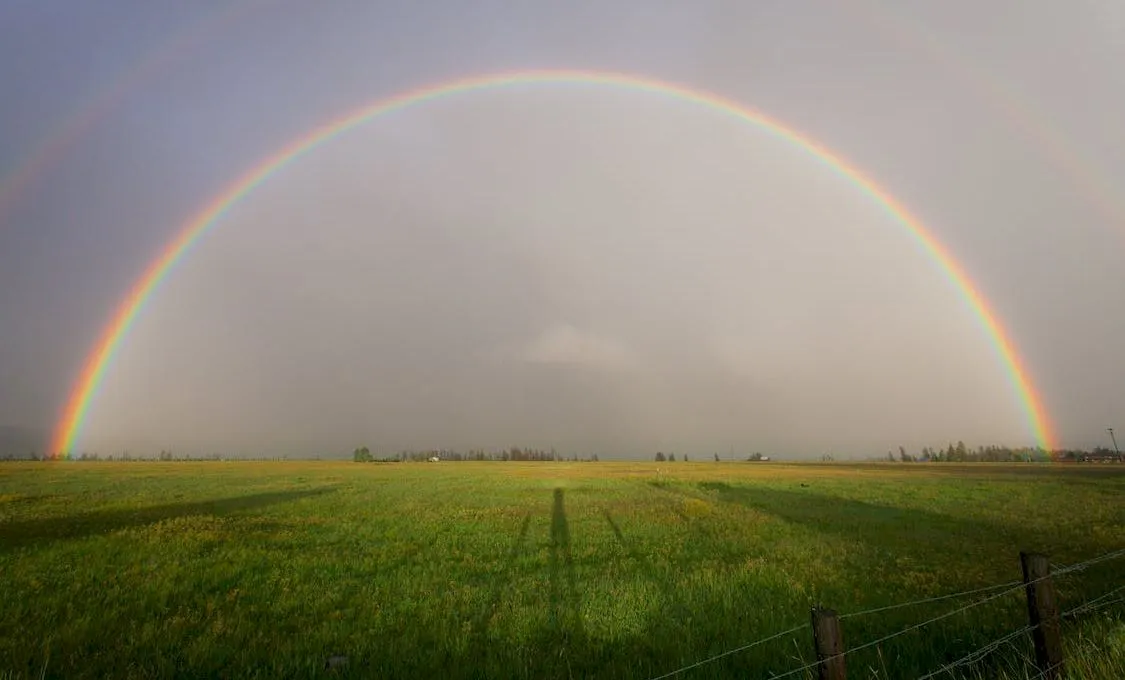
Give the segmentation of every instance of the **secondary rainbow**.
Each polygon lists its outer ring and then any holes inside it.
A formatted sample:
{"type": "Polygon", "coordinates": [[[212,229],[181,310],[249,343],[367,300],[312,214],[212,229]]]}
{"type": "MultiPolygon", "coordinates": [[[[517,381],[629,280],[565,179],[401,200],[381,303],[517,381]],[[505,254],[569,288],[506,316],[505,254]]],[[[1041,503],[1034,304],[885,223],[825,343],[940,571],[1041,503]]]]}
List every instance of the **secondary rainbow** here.
{"type": "Polygon", "coordinates": [[[869,195],[907,229],[962,294],[992,342],[1026,414],[1030,429],[1038,445],[1049,451],[1056,447],[1045,409],[1014,346],[998,318],[961,266],[916,217],[865,174],[814,140],[750,108],[716,94],[630,74],[565,70],[535,70],[485,75],[444,82],[384,98],[315,129],[291,143],[250,170],[220,194],[182,228],[177,237],[151,262],[115,311],[85,363],[54,432],[52,452],[66,456],[74,449],[90,406],[119,346],[137,317],[172,268],[227,211],[266,180],[317,147],[355,127],[387,113],[454,94],[524,85],[567,84],[613,87],[658,94],[692,102],[755,125],[809,153],[869,195]]]}
{"type": "Polygon", "coordinates": [[[266,0],[255,0],[229,5],[213,11],[197,24],[190,24],[166,40],[161,48],[121,74],[106,88],[98,91],[72,114],[65,119],[0,180],[0,226],[4,223],[16,205],[38,181],[65,158],[68,150],[76,145],[103,119],[126,100],[130,94],[143,85],[152,81],[207,40],[228,28],[262,6],[266,0]]]}
{"type": "Polygon", "coordinates": [[[925,54],[931,61],[971,90],[977,97],[995,110],[1032,142],[1032,146],[1066,176],[1085,202],[1105,220],[1106,225],[1119,231],[1125,224],[1125,203],[1118,188],[1088,155],[1083,153],[1024,96],[1007,81],[989,73],[980,65],[971,63],[961,51],[940,40],[933,29],[921,23],[912,22],[903,15],[885,5],[876,6],[867,0],[851,0],[850,4],[857,14],[864,17],[875,27],[904,47],[925,54]]]}

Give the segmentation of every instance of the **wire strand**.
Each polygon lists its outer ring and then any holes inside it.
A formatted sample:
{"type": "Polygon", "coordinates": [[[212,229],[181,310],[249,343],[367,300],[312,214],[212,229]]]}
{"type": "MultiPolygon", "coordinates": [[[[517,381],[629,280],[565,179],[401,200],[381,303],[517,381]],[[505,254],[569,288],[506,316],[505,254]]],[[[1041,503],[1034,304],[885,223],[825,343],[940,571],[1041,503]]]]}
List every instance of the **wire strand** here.
{"type": "Polygon", "coordinates": [[[974,664],[978,662],[996,650],[1033,630],[1036,626],[1029,625],[1003,636],[934,671],[922,676],[917,680],[928,680],[944,673],[949,672],[957,668],[974,664]]]}
{"type": "Polygon", "coordinates": [[[1113,551],[1070,566],[1061,566],[1055,573],[1055,575],[1064,575],[1083,570],[1095,564],[1125,556],[1125,549],[1113,551]]]}
{"type": "MultiPolygon", "coordinates": [[[[1023,587],[1022,582],[1020,585],[1013,587],[991,596],[937,616],[917,624],[909,626],[901,630],[884,636],[872,641],[847,650],[840,655],[845,656],[875,646],[894,638],[913,631],[940,620],[945,619],[1006,595],[1023,587]]],[[[823,662],[818,661],[774,677],[774,680],[778,680],[814,668],[823,662]]]]}
{"type": "MultiPolygon", "coordinates": [[[[975,663],[1005,644],[1035,629],[1038,626],[1030,625],[1006,635],[978,649],[955,661],[919,678],[919,680],[927,680],[955,668],[975,663]]],[[[1125,602],[1125,598],[1108,599],[1125,589],[1125,585],[1116,588],[1073,608],[1061,614],[1060,619],[1106,607],[1121,602],[1125,602]]],[[[1125,550],[1105,554],[1082,563],[1066,567],[1058,572],[1063,574],[1081,570],[1091,565],[1125,554],[1125,550]]],[[[1040,672],[1034,678],[1042,678],[1055,667],[1053,666],[1040,672]]]]}
{"type": "Polygon", "coordinates": [[[1109,606],[1123,600],[1121,598],[1105,601],[1109,598],[1125,589],[1125,585],[1116,588],[1100,596],[1075,607],[1063,613],[1061,617],[1068,617],[1109,606]]]}
{"type": "Polygon", "coordinates": [[[1013,581],[1003,584],[998,584],[960,592],[902,603],[885,606],[841,615],[837,618],[842,620],[870,614],[910,607],[924,604],[993,591],[1022,584],[1022,581],[1013,581]]]}
{"type": "MultiPolygon", "coordinates": [[[[1062,567],[1053,573],[1028,582],[1016,581],[930,598],[857,612],[837,617],[842,619],[960,597],[1003,589],[999,592],[940,615],[843,652],[843,656],[872,647],[935,622],[945,619],[999,598],[1045,579],[1077,572],[1099,563],[1125,556],[1125,548],[1103,554],[1082,562],[1062,567]]],[[[729,656],[794,633],[806,626],[800,625],[787,630],[713,656],[650,679],[663,680],[729,656]]],[[[1084,609],[1125,588],[1121,587],[1074,609],[1062,615],[1067,616],[1089,610],[1084,609]]],[[[816,667],[823,662],[818,661],[792,670],[777,676],[773,676],[772,680],[779,680],[816,667]]],[[[1031,630],[1030,626],[1000,638],[1004,644],[1031,630]]],[[[977,654],[986,648],[991,653],[997,640],[969,655],[977,654]]],[[[943,670],[939,670],[925,677],[929,678],[943,670]]],[[[1114,602],[1107,602],[1096,607],[1107,606],[1114,602]]]]}
{"type": "MultiPolygon", "coordinates": [[[[992,591],[1022,584],[1022,581],[1013,581],[1005,583],[993,585],[960,592],[896,604],[841,615],[837,618],[842,620],[865,615],[904,608],[992,591]]],[[[1060,576],[1082,570],[1097,563],[1125,555],[1125,549],[1110,552],[1083,562],[1072,565],[1061,565],[1054,571],[1053,576],[1060,576]]]]}
{"type": "Polygon", "coordinates": [[[725,657],[780,638],[804,629],[806,626],[802,624],[787,630],[742,646],[713,656],[662,675],[653,677],[649,680],[663,680],[677,675],[700,666],[708,664],[725,657]]]}

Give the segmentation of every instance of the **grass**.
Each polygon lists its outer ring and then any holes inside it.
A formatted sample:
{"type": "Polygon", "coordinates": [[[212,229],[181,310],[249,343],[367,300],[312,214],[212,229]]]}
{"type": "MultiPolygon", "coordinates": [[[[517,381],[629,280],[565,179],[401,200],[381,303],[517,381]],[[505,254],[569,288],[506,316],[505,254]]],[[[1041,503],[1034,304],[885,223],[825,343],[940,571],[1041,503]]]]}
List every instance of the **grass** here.
{"type": "MultiPolygon", "coordinates": [[[[813,662],[808,607],[821,602],[843,614],[1020,579],[1019,550],[1045,551],[1056,564],[1069,564],[1125,547],[1125,471],[1116,466],[978,465],[856,465],[537,463],[356,464],[352,463],[215,463],[26,463],[0,467],[0,678],[63,677],[653,677],[796,626],[792,634],[685,672],[680,678],[771,677],[813,662]]],[[[850,678],[913,678],[936,669],[1028,623],[1022,589],[847,657],[850,678]]],[[[1125,607],[1112,601],[1065,623],[1064,633],[1071,678],[1125,678],[1125,607]]],[[[844,619],[845,644],[854,647],[973,602],[968,597],[844,619]]],[[[1055,579],[1062,608],[1068,609],[1121,586],[1125,558],[1055,579]]],[[[945,677],[1035,677],[1026,634],[979,662],[945,677]]]]}

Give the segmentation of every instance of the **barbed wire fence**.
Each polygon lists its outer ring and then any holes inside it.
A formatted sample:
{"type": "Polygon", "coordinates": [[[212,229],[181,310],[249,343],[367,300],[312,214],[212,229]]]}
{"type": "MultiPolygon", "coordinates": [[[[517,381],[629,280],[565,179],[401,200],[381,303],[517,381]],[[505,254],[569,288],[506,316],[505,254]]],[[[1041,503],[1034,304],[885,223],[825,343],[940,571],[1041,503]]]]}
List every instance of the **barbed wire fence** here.
{"type": "MultiPolygon", "coordinates": [[[[817,616],[826,614],[839,621],[973,596],[979,596],[971,602],[875,639],[828,656],[823,653],[821,641],[817,640],[817,660],[779,674],[771,674],[768,680],[783,680],[818,669],[821,680],[845,680],[842,663],[827,671],[833,661],[861,651],[877,647],[893,639],[966,612],[1019,591],[1026,591],[1030,613],[1040,604],[1036,597],[1036,589],[1045,585],[1049,591],[1049,611],[1037,612],[1047,618],[1005,634],[938,668],[921,676],[917,680],[931,680],[977,664],[1004,647],[1016,647],[1017,642],[1053,626],[1056,635],[1059,622],[1125,602],[1125,584],[1060,613],[1054,608],[1054,594],[1052,579],[1082,572],[1093,566],[1125,557],[1125,549],[1119,549],[1070,565],[1061,565],[1053,571],[1045,569],[1042,576],[1028,576],[1025,560],[1025,579],[837,615],[830,610],[814,608],[812,613],[815,638],[817,616]]],[[[794,634],[807,628],[808,624],[802,624],[654,677],[650,680],[666,680],[725,658],[794,634]]],[[[1046,664],[1040,648],[1042,639],[1034,639],[1038,658],[1020,657],[1037,672],[1028,680],[1042,680],[1060,677],[1064,667],[1061,657],[1046,664]]],[[[843,643],[837,640],[840,650],[843,643]]]]}
{"type": "MultiPolygon", "coordinates": [[[[1010,644],[1035,630],[1039,626],[1029,625],[1005,635],[934,671],[922,676],[917,680],[929,680],[960,667],[965,667],[973,665],[999,649],[1010,644]]],[[[1120,586],[1104,594],[1066,611],[1061,614],[1061,618],[1070,618],[1120,603],[1125,602],[1125,597],[1111,597],[1125,590],[1125,586],[1120,586]]],[[[1038,673],[1029,680],[1036,680],[1043,677],[1050,671],[1055,670],[1056,663],[1038,673]]]]}

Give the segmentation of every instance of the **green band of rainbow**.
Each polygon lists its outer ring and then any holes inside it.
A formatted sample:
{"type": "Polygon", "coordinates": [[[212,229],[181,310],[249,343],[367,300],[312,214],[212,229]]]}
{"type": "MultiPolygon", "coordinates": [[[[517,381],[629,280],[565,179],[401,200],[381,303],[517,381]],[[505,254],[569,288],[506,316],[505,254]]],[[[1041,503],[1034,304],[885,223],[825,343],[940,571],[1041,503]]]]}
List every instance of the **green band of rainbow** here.
{"type": "Polygon", "coordinates": [[[958,263],[917,218],[863,173],[818,143],[756,111],[716,95],[642,77],[616,73],[557,70],[537,70],[488,75],[446,82],[385,98],[320,127],[284,147],[237,180],[191,220],[138,279],[100,336],[69,396],[63,415],[54,431],[52,452],[65,455],[71,452],[82,429],[84,419],[118,347],[147,301],[178,260],[222,215],[264,181],[300,157],[341,134],[380,115],[448,95],[526,84],[569,84],[600,85],[656,93],[701,105],[763,128],[811,154],[864,191],[903,224],[961,292],[991,340],[1006,369],[1038,445],[1049,451],[1056,447],[1045,410],[1016,351],[995,313],[958,263]]]}

